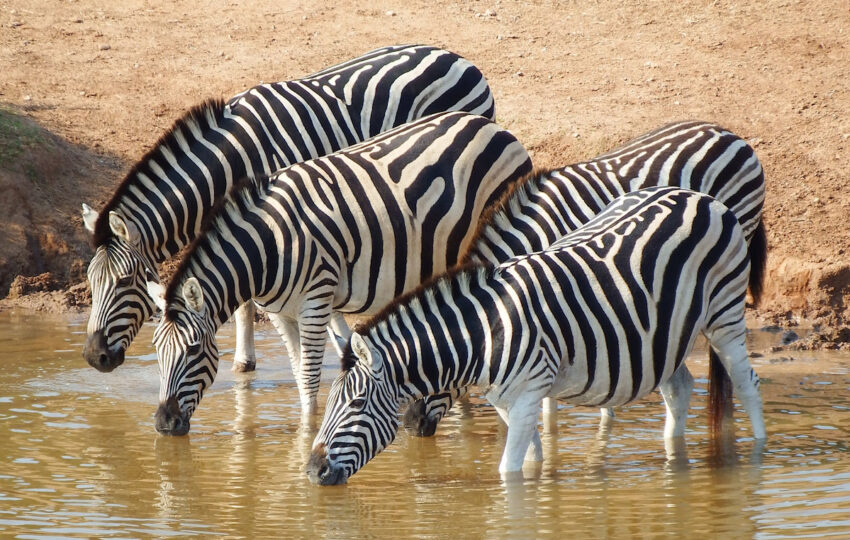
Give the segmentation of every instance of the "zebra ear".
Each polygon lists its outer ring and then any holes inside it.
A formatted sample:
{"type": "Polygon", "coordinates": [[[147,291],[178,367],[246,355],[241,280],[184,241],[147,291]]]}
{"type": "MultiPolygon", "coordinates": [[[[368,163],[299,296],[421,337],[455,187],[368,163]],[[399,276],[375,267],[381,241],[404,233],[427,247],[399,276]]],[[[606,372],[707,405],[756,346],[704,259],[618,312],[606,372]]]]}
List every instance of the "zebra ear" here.
{"type": "Polygon", "coordinates": [[[164,294],[165,290],[163,286],[159,283],[154,281],[147,281],[146,286],[147,292],[159,310],[163,312],[165,311],[165,305],[164,294]]]}
{"type": "Polygon", "coordinates": [[[90,233],[94,233],[95,227],[96,222],[98,217],[98,213],[85,203],[82,203],[82,217],[84,226],[90,233]]]}
{"type": "Polygon", "coordinates": [[[371,348],[363,337],[358,332],[353,332],[351,336],[351,345],[352,351],[360,362],[369,367],[375,373],[380,373],[382,365],[379,359],[379,356],[376,351],[371,348]]]}
{"type": "Polygon", "coordinates": [[[110,228],[114,235],[133,245],[137,245],[139,242],[139,233],[135,225],[124,220],[120,215],[113,211],[109,212],[109,220],[110,228]]]}
{"type": "Polygon", "coordinates": [[[188,278],[183,286],[182,292],[187,305],[191,309],[197,313],[201,312],[203,308],[203,292],[199,281],[194,277],[188,278]]]}

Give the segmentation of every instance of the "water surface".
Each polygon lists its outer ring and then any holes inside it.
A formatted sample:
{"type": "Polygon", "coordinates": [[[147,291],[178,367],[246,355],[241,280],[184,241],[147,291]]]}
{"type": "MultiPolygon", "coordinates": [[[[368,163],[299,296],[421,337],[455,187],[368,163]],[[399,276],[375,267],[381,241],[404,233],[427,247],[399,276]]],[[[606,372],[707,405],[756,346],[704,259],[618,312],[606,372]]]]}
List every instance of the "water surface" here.
{"type": "MultiPolygon", "coordinates": [[[[749,423],[739,409],[735,442],[717,447],[708,441],[704,413],[705,379],[698,379],[684,448],[668,456],[662,438],[664,408],[657,394],[620,411],[610,431],[599,431],[597,410],[562,406],[556,425],[543,433],[545,462],[525,469],[523,478],[504,481],[497,472],[505,435],[494,410],[477,398],[445,420],[432,439],[415,439],[401,432],[393,444],[341,487],[315,487],[308,482],[302,470],[314,432],[301,424],[297,392],[275,329],[265,325],[257,336],[258,372],[244,375],[230,373],[234,327],[225,324],[218,337],[223,356],[218,378],[193,417],[190,435],[178,438],[159,436],[152,427],[158,389],[156,357],[150,343],[153,325],[146,325],[128,353],[125,364],[109,375],[88,368],[80,354],[85,337],[85,319],[2,312],[0,322],[0,536],[18,538],[192,536],[196,535],[306,537],[534,538],[556,533],[581,537],[646,538],[706,535],[761,538],[850,536],[850,456],[847,449],[850,420],[850,355],[776,352],[753,360],[762,382],[769,441],[760,451],[749,437],[749,423]]],[[[338,364],[328,351],[321,404],[338,364]]],[[[705,375],[705,355],[698,350],[688,362],[697,377],[705,375]]],[[[753,349],[779,340],[779,335],[753,335],[753,349]]]]}

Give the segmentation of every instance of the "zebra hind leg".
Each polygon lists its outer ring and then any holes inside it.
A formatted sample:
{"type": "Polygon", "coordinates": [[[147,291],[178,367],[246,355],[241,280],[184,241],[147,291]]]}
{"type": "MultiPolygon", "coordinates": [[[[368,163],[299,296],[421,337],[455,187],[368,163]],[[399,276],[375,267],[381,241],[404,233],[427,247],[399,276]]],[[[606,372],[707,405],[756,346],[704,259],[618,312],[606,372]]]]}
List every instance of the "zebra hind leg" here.
{"type": "Polygon", "coordinates": [[[759,378],[752,368],[749,362],[743,333],[733,341],[728,343],[712,343],[709,337],[709,343],[728,374],[733,384],[734,392],[750,419],[752,434],[755,439],[766,439],[766,433],[762,409],[762,401],[759,389],[759,378]]]}
{"type": "Polygon", "coordinates": [[[669,379],[660,384],[659,389],[664,400],[666,408],[666,416],[664,434],[665,440],[684,436],[691,394],[694,384],[694,379],[684,363],[677,368],[669,379]]]}
{"type": "Polygon", "coordinates": [[[243,304],[234,312],[234,316],[236,331],[236,343],[232,367],[232,371],[237,372],[250,372],[256,370],[256,358],[254,338],[254,320],[256,309],[254,303],[250,300],[243,304]]]}
{"type": "Polygon", "coordinates": [[[520,400],[515,403],[507,410],[500,407],[495,407],[507,425],[507,434],[505,446],[499,468],[500,473],[508,473],[520,471],[524,461],[542,461],[542,445],[537,427],[537,421],[541,406],[541,398],[535,400],[520,400]]]}

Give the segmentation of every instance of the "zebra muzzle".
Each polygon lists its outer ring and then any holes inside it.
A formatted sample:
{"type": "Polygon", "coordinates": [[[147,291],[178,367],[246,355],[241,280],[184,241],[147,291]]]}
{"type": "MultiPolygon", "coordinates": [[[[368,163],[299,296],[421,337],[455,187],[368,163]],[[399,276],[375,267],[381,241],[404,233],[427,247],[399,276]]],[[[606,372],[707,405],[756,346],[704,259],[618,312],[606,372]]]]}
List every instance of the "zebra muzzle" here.
{"type": "Polygon", "coordinates": [[[347,479],[342,467],[337,467],[330,463],[327,457],[327,453],[324,445],[319,445],[312,451],[305,468],[305,471],[311,483],[319,485],[337,485],[346,483],[347,479]]]}
{"type": "Polygon", "coordinates": [[[158,433],[166,435],[179,436],[187,434],[190,427],[189,417],[181,411],[176,397],[172,396],[165,402],[160,404],[155,415],[155,427],[158,433]]]}
{"type": "Polygon", "coordinates": [[[109,349],[104,331],[100,330],[88,336],[83,349],[83,355],[89,365],[101,372],[110,372],[123,363],[124,359],[124,348],[118,348],[116,352],[109,349]]]}

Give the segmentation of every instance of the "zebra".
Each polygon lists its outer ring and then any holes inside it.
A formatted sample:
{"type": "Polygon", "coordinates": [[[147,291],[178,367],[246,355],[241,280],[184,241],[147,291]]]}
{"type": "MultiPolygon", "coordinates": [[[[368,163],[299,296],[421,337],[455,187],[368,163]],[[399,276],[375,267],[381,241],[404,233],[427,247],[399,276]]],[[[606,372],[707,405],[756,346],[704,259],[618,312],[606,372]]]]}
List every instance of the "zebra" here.
{"type": "MultiPolygon", "coordinates": [[[[83,203],[83,224],[92,235],[94,254],[86,273],[93,297],[83,355],[90,365],[108,373],[124,362],[124,353],[143,323],[152,316],[155,307],[146,293],[146,281],[158,281],[157,265],[175,255],[195,238],[209,209],[240,177],[271,173],[287,165],[334,152],[399,125],[437,112],[461,110],[494,119],[493,97],[485,78],[474,65],[454,53],[430,46],[412,45],[381,48],[301,79],[255,86],[226,101],[214,98],[194,107],[181,117],[133,167],[99,213],[83,203]]],[[[254,370],[253,303],[236,311],[237,346],[233,364],[234,371],[254,370]]],[[[346,333],[347,327],[340,317],[331,321],[338,332],[346,333]]]]}
{"type": "MultiPolygon", "coordinates": [[[[741,223],[749,247],[751,263],[749,286],[752,299],[757,304],[761,293],[767,250],[765,227],[761,219],[765,190],[763,170],[753,148],[737,135],[715,124],[702,121],[682,121],[668,124],[640,136],[613,150],[591,160],[551,170],[536,170],[520,181],[485,213],[469,250],[462,256],[460,264],[476,261],[498,264],[514,257],[544,249],[557,239],[586,223],[617,196],[642,188],[658,185],[679,186],[712,195],[733,211],[741,223]]],[[[464,390],[460,389],[450,394],[431,396],[408,407],[402,423],[413,435],[432,436],[439,421],[464,390]]],[[[717,372],[713,380],[728,392],[728,381],[719,366],[711,361],[711,369],[717,372]]],[[[614,413],[609,409],[603,409],[602,422],[607,422],[614,413]]],[[[547,399],[545,412],[552,414],[554,402],[547,399]]],[[[684,365],[682,378],[691,377],[684,365]]]]}
{"type": "Polygon", "coordinates": [[[164,314],[153,334],[161,372],[160,404],[156,414],[156,429],[163,434],[183,435],[189,430],[190,418],[217,371],[218,355],[214,334],[236,307],[253,298],[258,305],[272,315],[290,354],[304,415],[314,414],[326,337],[324,330],[334,312],[370,314],[429,277],[453,265],[470,241],[479,215],[509,184],[532,169],[527,152],[514,136],[483,116],[461,112],[437,114],[383,133],[363,143],[323,157],[290,166],[269,177],[240,181],[209,221],[166,288],[153,281],[148,284],[149,293],[164,314]]]}
{"type": "MultiPolygon", "coordinates": [[[[750,418],[752,436],[759,441],[766,437],[757,377],[746,356],[744,315],[749,263],[743,230],[735,214],[709,195],[674,187],[652,187],[621,196],[586,225],[541,251],[513,258],[503,264],[473,263],[456,268],[393,302],[352,334],[343,356],[341,372],[332,384],[322,422],[305,469],[313,484],[342,484],[394,439],[398,424],[398,408],[402,402],[473,385],[479,387],[509,427],[499,472],[518,472],[525,458],[539,461],[543,458],[536,420],[544,397],[555,397],[578,405],[611,407],[631,402],[660,387],[668,412],[663,436],[669,441],[683,436],[691,392],[673,392],[676,369],[690,352],[698,332],[702,332],[732,380],[736,392],[750,418]]],[[[721,403],[710,411],[714,423],[723,407],[721,403]]]]}

